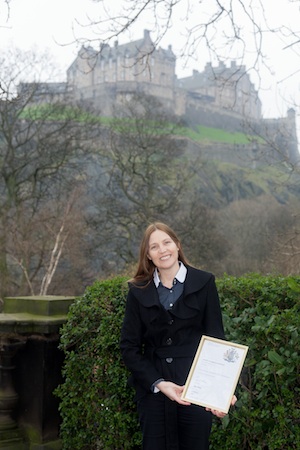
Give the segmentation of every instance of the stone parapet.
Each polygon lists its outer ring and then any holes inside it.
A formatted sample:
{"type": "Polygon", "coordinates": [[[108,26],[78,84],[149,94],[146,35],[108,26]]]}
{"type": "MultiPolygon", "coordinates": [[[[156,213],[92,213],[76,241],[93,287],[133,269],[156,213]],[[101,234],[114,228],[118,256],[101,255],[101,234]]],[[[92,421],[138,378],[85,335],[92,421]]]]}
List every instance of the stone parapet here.
{"type": "Polygon", "coordinates": [[[59,349],[59,330],[66,321],[69,308],[75,298],[62,296],[47,296],[27,297],[10,297],[4,300],[3,311],[0,316],[0,449],[33,450],[61,449],[61,443],[59,437],[60,418],[58,409],[59,403],[53,392],[58,385],[62,383],[62,370],[64,355],[59,349]]]}

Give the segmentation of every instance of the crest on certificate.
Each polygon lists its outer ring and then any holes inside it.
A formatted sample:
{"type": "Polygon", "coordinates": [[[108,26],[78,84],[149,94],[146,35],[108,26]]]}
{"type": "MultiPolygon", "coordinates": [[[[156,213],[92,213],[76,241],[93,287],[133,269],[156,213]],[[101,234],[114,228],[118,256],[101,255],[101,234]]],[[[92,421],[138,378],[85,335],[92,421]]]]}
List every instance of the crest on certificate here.
{"type": "Polygon", "coordinates": [[[234,363],[238,361],[239,357],[238,351],[234,348],[232,347],[228,349],[227,349],[224,354],[224,360],[231,363],[234,363]]]}

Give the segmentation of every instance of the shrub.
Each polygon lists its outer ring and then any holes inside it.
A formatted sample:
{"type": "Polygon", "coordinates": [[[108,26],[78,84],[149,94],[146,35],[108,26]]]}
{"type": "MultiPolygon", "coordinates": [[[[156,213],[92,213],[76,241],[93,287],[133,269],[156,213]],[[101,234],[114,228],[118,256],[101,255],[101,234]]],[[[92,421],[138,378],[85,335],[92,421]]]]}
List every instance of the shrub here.
{"type": "MultiPolygon", "coordinates": [[[[238,278],[225,276],[217,282],[220,296],[227,339],[250,346],[237,395],[238,403],[223,420],[215,419],[211,437],[211,450],[270,450],[297,449],[300,441],[299,424],[299,411],[299,308],[300,278],[262,277],[256,274],[238,278]]],[[[141,448],[141,437],[133,397],[133,391],[126,386],[128,373],[120,358],[119,345],[120,330],[124,312],[127,287],[125,278],[119,278],[96,283],[87,289],[83,297],[76,300],[70,309],[67,323],[63,326],[60,346],[66,355],[63,373],[65,381],[56,391],[60,401],[60,410],[62,418],[61,434],[64,450],[129,449],[141,448]]]]}
{"type": "Polygon", "coordinates": [[[65,365],[63,371],[65,383],[57,388],[56,393],[60,399],[60,410],[62,418],[61,435],[64,449],[76,450],[111,449],[129,449],[140,448],[140,434],[133,402],[133,391],[126,386],[128,374],[120,358],[119,343],[120,329],[124,312],[127,287],[124,277],[96,283],[87,289],[83,297],[76,300],[70,309],[67,323],[63,326],[60,346],[66,353],[65,365]]]}
{"type": "Polygon", "coordinates": [[[213,450],[251,449],[256,450],[290,450],[299,448],[300,436],[299,426],[300,422],[299,405],[300,401],[299,370],[299,310],[300,278],[285,278],[278,276],[263,277],[253,274],[242,278],[224,277],[217,282],[219,290],[227,339],[250,346],[237,394],[239,400],[236,406],[224,421],[215,421],[211,438],[213,450]]]}

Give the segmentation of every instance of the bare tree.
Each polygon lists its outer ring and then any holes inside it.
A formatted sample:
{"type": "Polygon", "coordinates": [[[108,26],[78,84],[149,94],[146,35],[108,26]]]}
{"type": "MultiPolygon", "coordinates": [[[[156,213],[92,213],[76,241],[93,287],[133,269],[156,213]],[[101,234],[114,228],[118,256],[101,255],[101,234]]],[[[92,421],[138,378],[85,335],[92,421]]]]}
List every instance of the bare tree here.
{"type": "Polygon", "coordinates": [[[63,250],[72,228],[69,223],[71,214],[77,196],[79,191],[75,190],[70,197],[67,202],[63,215],[61,219],[61,223],[56,233],[52,230],[48,223],[47,226],[47,230],[50,236],[53,235],[54,244],[47,264],[45,268],[45,272],[42,280],[39,295],[46,295],[50,284],[56,271],[57,267],[62,255],[63,250]]]}
{"type": "Polygon", "coordinates": [[[143,95],[134,95],[129,101],[124,104],[124,110],[119,108],[118,115],[111,124],[107,146],[102,157],[102,167],[106,166],[106,185],[101,178],[97,191],[98,216],[96,222],[96,228],[102,231],[98,237],[98,244],[102,243],[107,250],[105,254],[108,267],[114,266],[114,261],[123,266],[135,260],[139,237],[146,224],[153,220],[162,219],[170,221],[175,215],[180,203],[184,197],[184,193],[195,172],[192,161],[187,161],[184,155],[186,143],[184,139],[176,137],[182,128],[179,122],[169,113],[164,110],[158,101],[151,97],[143,95]]]}
{"type": "MultiPolygon", "coordinates": [[[[85,19],[79,18],[76,29],[76,40],[84,44],[91,44],[100,49],[99,43],[103,44],[108,43],[124,35],[129,39],[131,33],[135,31],[141,23],[146,23],[148,28],[151,32],[155,48],[176,29],[181,45],[176,41],[177,55],[182,57],[185,64],[189,58],[197,59],[198,55],[205,55],[205,60],[218,61],[225,61],[229,58],[238,60],[241,65],[246,63],[248,70],[254,70],[257,76],[257,81],[261,80],[261,70],[266,69],[272,74],[272,64],[269,60],[267,48],[271,40],[273,45],[277,45],[278,50],[286,53],[290,51],[295,52],[295,57],[299,57],[300,34],[295,20],[295,26],[291,25],[292,19],[298,14],[297,5],[299,0],[288,0],[282,1],[282,10],[291,12],[288,14],[282,14],[279,21],[272,20],[272,14],[273,5],[260,0],[204,0],[200,2],[195,0],[123,0],[114,4],[108,0],[96,0],[99,5],[97,18],[92,18],[88,14],[85,19]]],[[[292,77],[296,74],[292,72],[288,76],[292,77]]]]}
{"type": "MultiPolygon", "coordinates": [[[[70,205],[70,195],[77,186],[82,186],[85,178],[85,169],[92,151],[87,144],[91,136],[96,137],[100,127],[78,108],[68,106],[59,98],[46,98],[47,102],[39,102],[43,96],[42,83],[34,82],[24,85],[22,90],[16,93],[16,83],[31,65],[32,61],[28,59],[23,74],[20,59],[14,64],[11,58],[12,68],[10,78],[4,69],[8,66],[7,60],[0,78],[5,82],[6,94],[0,103],[0,274],[1,296],[16,293],[36,292],[38,284],[42,283],[42,292],[46,292],[52,279],[68,234],[71,229],[70,225],[65,235],[67,217],[71,216],[71,207],[66,213],[64,204],[70,205]],[[59,225],[57,231],[48,229],[55,223],[59,225]],[[53,259],[47,262],[51,250],[53,259]],[[62,205],[58,210],[52,205],[62,205]]],[[[34,62],[40,61],[35,54],[34,62]]]]}
{"type": "Polygon", "coordinates": [[[300,224],[299,205],[297,201],[292,201],[289,205],[289,226],[286,230],[278,229],[276,235],[274,236],[271,254],[268,257],[269,267],[276,267],[278,272],[286,276],[299,274],[300,270],[300,224]]]}
{"type": "Polygon", "coordinates": [[[27,292],[31,294],[47,295],[50,285],[52,286],[54,277],[65,278],[61,286],[51,292],[74,294],[78,289],[70,290],[72,285],[74,289],[73,277],[64,266],[69,265],[73,259],[65,256],[74,246],[74,236],[80,245],[81,249],[81,260],[76,259],[76,267],[80,265],[85,250],[84,241],[85,229],[82,214],[78,211],[82,211],[81,192],[77,189],[69,196],[65,193],[66,199],[44,200],[44,203],[39,205],[34,214],[29,214],[22,210],[29,205],[23,205],[18,208],[10,227],[7,237],[6,249],[9,266],[11,290],[15,287],[23,294],[27,292]],[[56,274],[60,262],[60,274],[56,274]]]}
{"type": "MultiPolygon", "coordinates": [[[[0,17],[6,21],[9,19],[10,13],[10,0],[3,0],[3,4],[0,4],[0,17]]],[[[5,87],[3,83],[3,80],[0,79],[0,99],[5,92],[5,87]]],[[[0,27],[1,29],[1,24],[0,27]]]]}
{"type": "Polygon", "coordinates": [[[227,273],[239,276],[248,272],[271,273],[281,272],[283,267],[280,262],[280,258],[275,259],[276,249],[278,249],[278,240],[281,235],[287,237],[292,229],[293,220],[292,217],[292,211],[289,205],[280,204],[273,196],[267,195],[252,199],[237,200],[221,210],[218,216],[218,227],[222,232],[224,236],[230,244],[228,248],[227,254],[223,261],[223,271],[227,273]]]}
{"type": "Polygon", "coordinates": [[[184,246],[186,255],[194,266],[211,271],[217,275],[223,275],[224,271],[224,266],[230,246],[222,231],[218,225],[219,219],[218,210],[208,206],[201,200],[201,196],[196,187],[199,179],[195,178],[193,184],[186,193],[185,198],[181,200],[180,207],[172,221],[173,226],[175,227],[179,234],[184,246]]]}
{"type": "Polygon", "coordinates": [[[154,98],[143,95],[135,95],[124,103],[124,109],[119,109],[108,133],[107,146],[102,155],[101,166],[106,172],[106,183],[102,183],[105,177],[101,177],[97,187],[94,203],[97,207],[98,213],[91,215],[89,222],[94,224],[96,241],[95,246],[99,246],[98,260],[103,262],[101,269],[105,274],[119,273],[129,268],[136,260],[140,238],[145,226],[152,221],[159,220],[164,221],[177,228],[192,263],[219,273],[226,250],[226,242],[217,229],[216,212],[204,204],[200,191],[202,162],[199,155],[194,156],[188,149],[186,140],[180,136],[183,131],[182,125],[154,98]]]}

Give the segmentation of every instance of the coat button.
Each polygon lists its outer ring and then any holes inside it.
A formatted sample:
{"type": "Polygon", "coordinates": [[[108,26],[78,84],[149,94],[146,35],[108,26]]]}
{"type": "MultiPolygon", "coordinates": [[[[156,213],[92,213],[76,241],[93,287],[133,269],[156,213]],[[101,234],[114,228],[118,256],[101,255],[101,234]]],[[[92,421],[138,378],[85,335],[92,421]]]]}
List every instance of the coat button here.
{"type": "Polygon", "coordinates": [[[168,338],[166,341],[167,346],[168,345],[171,345],[172,343],[172,338],[168,338]]]}
{"type": "Polygon", "coordinates": [[[170,364],[171,363],[173,362],[173,358],[169,357],[170,358],[166,358],[166,362],[170,364]]]}
{"type": "Polygon", "coordinates": [[[172,318],[168,323],[169,325],[173,325],[174,321],[172,318]]]}

